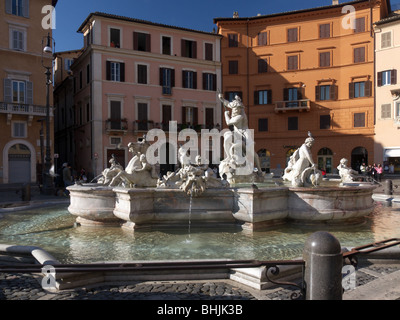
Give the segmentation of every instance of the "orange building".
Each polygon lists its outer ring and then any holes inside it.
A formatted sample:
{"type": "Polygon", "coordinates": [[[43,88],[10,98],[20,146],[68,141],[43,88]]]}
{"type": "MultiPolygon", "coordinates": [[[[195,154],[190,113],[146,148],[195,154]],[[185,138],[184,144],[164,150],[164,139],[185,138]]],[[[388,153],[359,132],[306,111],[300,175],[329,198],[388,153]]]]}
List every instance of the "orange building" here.
{"type": "MultiPolygon", "coordinates": [[[[44,149],[46,142],[46,78],[44,66],[52,67],[52,54],[43,54],[43,48],[46,44],[45,37],[52,34],[45,12],[50,10],[42,10],[56,5],[57,0],[6,0],[0,2],[0,77],[2,85],[0,87],[0,121],[1,125],[0,146],[1,153],[0,160],[0,183],[32,183],[41,182],[45,156],[44,149]]],[[[50,109],[50,137],[49,142],[51,150],[51,155],[54,146],[53,131],[53,113],[50,109]]],[[[52,88],[50,85],[49,102],[52,106],[52,88]]]]}
{"type": "Polygon", "coordinates": [[[263,169],[279,172],[285,168],[289,156],[304,142],[309,130],[315,139],[313,155],[320,168],[325,168],[328,173],[334,172],[341,158],[347,158],[355,168],[362,162],[372,162],[374,157],[374,42],[373,23],[388,15],[390,4],[386,1],[362,0],[339,4],[335,2],[329,6],[275,14],[243,18],[235,14],[233,18],[214,18],[219,33],[223,36],[221,44],[223,83],[223,91],[227,98],[232,98],[236,92],[240,94],[247,109],[250,128],[254,129],[256,149],[260,156],[263,169]]]}

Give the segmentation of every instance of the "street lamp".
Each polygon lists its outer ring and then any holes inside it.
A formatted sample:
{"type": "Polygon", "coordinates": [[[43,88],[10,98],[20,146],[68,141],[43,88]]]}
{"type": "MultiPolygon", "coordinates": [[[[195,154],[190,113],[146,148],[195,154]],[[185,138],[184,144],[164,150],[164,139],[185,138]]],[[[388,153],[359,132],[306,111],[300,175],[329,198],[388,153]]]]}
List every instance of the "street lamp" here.
{"type": "Polygon", "coordinates": [[[47,65],[44,61],[44,54],[49,54],[53,55],[54,50],[55,46],[55,42],[53,38],[49,34],[42,39],[42,47],[43,49],[41,62],[43,67],[46,69],[45,76],[46,74],[46,115],[45,119],[46,125],[46,146],[44,171],[42,172],[43,184],[42,193],[49,195],[54,194],[55,191],[52,176],[50,175],[51,161],[50,136],[50,104],[49,102],[50,88],[49,88],[52,83],[51,76],[51,71],[50,71],[53,67],[53,56],[51,56],[51,65],[47,65]],[[46,44],[44,47],[44,42],[46,44]]]}

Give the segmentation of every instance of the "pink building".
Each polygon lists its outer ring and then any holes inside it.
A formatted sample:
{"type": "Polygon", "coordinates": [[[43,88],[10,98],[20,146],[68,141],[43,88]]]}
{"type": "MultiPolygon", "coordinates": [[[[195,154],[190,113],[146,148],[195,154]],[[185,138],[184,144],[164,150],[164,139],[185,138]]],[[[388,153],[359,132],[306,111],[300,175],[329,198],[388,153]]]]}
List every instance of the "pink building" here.
{"type": "MultiPolygon", "coordinates": [[[[195,129],[219,127],[221,123],[221,109],[217,94],[221,87],[220,35],[108,14],[96,12],[89,15],[77,31],[84,34],[84,51],[71,67],[75,81],[75,130],[74,134],[75,152],[73,167],[77,170],[83,168],[92,176],[98,175],[107,166],[112,154],[116,156],[121,165],[125,166],[131,157],[127,148],[129,142],[136,141],[150,129],[157,127],[166,131],[170,120],[178,121],[178,129],[189,126],[195,129]]],[[[172,169],[168,166],[160,169],[172,169]]]]}

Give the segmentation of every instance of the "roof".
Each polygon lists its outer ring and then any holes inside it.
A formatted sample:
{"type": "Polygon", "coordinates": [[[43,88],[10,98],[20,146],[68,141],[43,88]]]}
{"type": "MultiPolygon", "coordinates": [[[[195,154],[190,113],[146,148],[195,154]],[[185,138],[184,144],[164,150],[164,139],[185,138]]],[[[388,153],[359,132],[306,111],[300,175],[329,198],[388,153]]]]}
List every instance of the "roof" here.
{"type": "MultiPolygon", "coordinates": [[[[214,18],[214,22],[215,24],[219,21],[241,21],[254,20],[266,18],[279,17],[279,16],[295,14],[304,13],[315,11],[324,10],[335,8],[339,8],[346,5],[350,5],[364,2],[368,2],[371,0],[354,0],[356,1],[344,2],[340,3],[336,5],[330,5],[318,7],[311,8],[307,9],[303,9],[292,11],[283,12],[265,15],[259,15],[251,17],[235,18],[214,18]]],[[[390,10],[390,0],[387,0],[387,4],[389,8],[389,12],[390,10]]]]}
{"type": "Polygon", "coordinates": [[[221,36],[215,33],[197,30],[186,28],[174,26],[158,23],[152,22],[150,21],[133,18],[118,15],[99,12],[92,12],[94,13],[90,13],[83,23],[81,25],[77,31],[78,32],[82,32],[82,31],[84,27],[93,16],[97,16],[102,17],[119,20],[123,21],[139,23],[144,24],[166,28],[170,28],[184,31],[201,33],[203,34],[217,36],[221,36]]]}

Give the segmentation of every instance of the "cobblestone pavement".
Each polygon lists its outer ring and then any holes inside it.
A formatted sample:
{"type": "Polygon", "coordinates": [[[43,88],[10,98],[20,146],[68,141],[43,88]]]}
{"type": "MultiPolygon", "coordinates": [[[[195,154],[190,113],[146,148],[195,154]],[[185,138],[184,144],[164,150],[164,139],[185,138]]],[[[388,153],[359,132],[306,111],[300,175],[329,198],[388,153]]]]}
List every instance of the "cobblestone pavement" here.
{"type": "MultiPolygon", "coordinates": [[[[90,287],[83,287],[75,289],[63,290],[55,293],[44,290],[41,286],[41,278],[36,278],[31,274],[0,274],[0,300],[281,300],[302,299],[297,297],[301,290],[294,286],[277,286],[262,290],[256,290],[229,280],[189,281],[173,281],[141,282],[119,285],[101,285],[90,287]]],[[[358,266],[356,270],[356,287],[362,286],[383,276],[400,270],[400,264],[375,264],[365,263],[358,266]]]]}

